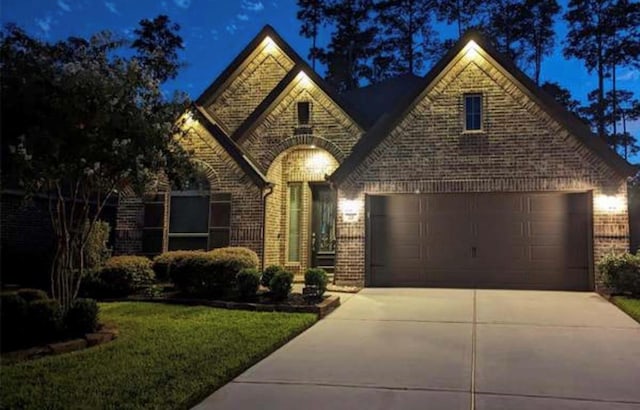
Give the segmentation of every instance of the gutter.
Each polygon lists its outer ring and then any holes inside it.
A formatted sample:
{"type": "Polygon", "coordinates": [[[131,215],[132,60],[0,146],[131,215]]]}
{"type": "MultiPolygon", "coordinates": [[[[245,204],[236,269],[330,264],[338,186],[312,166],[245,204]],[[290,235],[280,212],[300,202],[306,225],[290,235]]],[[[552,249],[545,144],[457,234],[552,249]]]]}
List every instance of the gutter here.
{"type": "Polygon", "coordinates": [[[273,185],[269,183],[263,190],[262,194],[263,200],[262,207],[263,205],[262,214],[262,219],[261,234],[262,238],[261,253],[261,269],[263,272],[265,268],[266,252],[265,254],[266,242],[266,209],[267,199],[273,192],[273,185]]]}

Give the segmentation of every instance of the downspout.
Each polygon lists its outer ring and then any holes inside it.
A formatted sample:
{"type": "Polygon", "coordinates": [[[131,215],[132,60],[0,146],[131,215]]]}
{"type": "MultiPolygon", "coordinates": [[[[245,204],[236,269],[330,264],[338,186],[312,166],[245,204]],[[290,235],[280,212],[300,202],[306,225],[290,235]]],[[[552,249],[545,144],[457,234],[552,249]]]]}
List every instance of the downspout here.
{"type": "Polygon", "coordinates": [[[262,238],[261,267],[264,272],[265,267],[266,253],[265,254],[266,246],[266,211],[267,199],[273,192],[273,185],[269,184],[264,188],[262,194],[263,200],[262,207],[263,205],[262,214],[262,219],[261,234],[262,238]]]}

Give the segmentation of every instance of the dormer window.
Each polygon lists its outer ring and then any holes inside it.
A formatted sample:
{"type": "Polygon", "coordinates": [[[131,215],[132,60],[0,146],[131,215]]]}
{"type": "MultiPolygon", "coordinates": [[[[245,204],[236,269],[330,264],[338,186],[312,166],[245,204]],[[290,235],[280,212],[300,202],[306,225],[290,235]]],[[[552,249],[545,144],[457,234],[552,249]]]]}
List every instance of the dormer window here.
{"type": "Polygon", "coordinates": [[[482,107],[483,103],[482,98],[482,94],[464,94],[464,115],[465,131],[482,131],[482,107]]]}
{"type": "Polygon", "coordinates": [[[303,102],[297,102],[297,126],[306,126],[310,125],[311,105],[307,100],[303,102]]]}

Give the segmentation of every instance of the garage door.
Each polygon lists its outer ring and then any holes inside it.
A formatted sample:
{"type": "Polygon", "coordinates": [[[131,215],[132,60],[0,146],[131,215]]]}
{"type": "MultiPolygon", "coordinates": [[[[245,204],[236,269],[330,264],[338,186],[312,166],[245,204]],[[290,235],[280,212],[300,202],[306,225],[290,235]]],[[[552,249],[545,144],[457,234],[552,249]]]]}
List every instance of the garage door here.
{"type": "Polygon", "coordinates": [[[456,194],[368,196],[367,258],[368,262],[367,285],[372,286],[422,286],[586,290],[590,289],[589,271],[590,239],[590,218],[589,195],[585,193],[569,194],[536,194],[493,193],[489,194],[456,194]]]}

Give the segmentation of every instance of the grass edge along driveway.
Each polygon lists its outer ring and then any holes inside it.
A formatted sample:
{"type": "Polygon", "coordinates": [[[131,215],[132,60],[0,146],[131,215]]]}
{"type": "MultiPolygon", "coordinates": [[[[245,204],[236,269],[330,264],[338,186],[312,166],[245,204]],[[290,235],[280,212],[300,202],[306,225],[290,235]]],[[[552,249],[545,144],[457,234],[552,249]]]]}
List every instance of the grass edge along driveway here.
{"type": "Polygon", "coordinates": [[[101,320],[118,326],[121,335],[115,341],[86,350],[9,365],[2,365],[0,372],[0,408],[51,409],[96,408],[149,408],[186,409],[196,404],[221,386],[307,328],[317,321],[314,314],[301,314],[214,309],[209,307],[126,302],[100,304],[101,320]]]}
{"type": "Polygon", "coordinates": [[[635,320],[640,323],[640,299],[622,296],[616,296],[611,299],[615,305],[635,320]]]}

